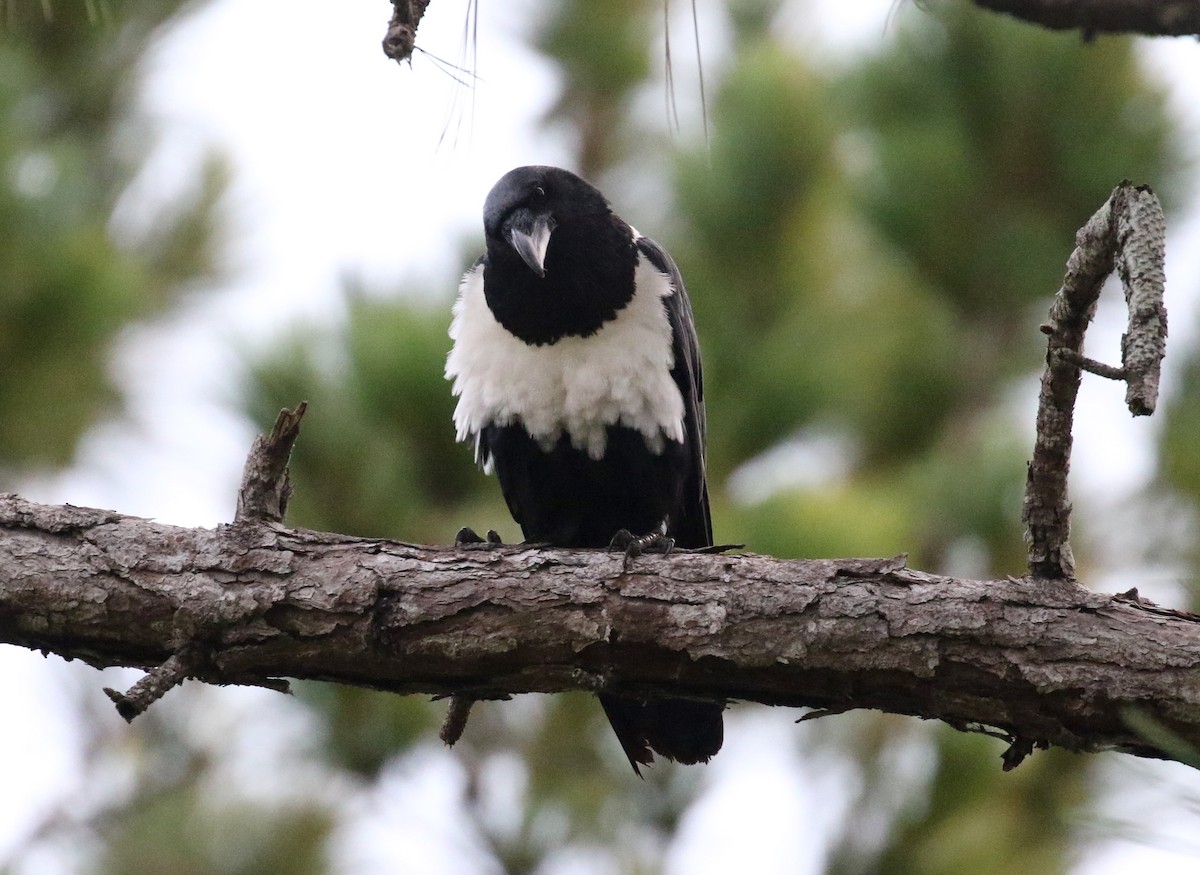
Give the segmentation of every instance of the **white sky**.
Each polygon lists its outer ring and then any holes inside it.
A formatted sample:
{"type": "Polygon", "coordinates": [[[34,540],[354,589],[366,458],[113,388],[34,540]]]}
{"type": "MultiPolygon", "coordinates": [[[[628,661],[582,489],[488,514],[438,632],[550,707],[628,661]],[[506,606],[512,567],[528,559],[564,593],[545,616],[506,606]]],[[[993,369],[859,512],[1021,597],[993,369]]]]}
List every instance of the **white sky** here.
{"type": "MultiPolygon", "coordinates": [[[[102,427],[86,441],[77,467],[63,476],[29,483],[21,491],[34,500],[102,506],[183,525],[214,525],[230,518],[242,460],[255,429],[232,411],[238,350],[261,344],[297,318],[338,319],[340,278],[348,274],[385,289],[407,279],[454,283],[459,243],[477,235],[482,200],[494,180],[515,164],[566,162],[566,147],[535,124],[554,94],[548,68],[521,45],[520,32],[530,0],[481,3],[476,87],[472,98],[418,53],[410,70],[388,61],[379,49],[390,7],[383,0],[338,4],[293,0],[287,4],[219,0],[167,36],[148,65],[143,104],[164,128],[154,161],[119,214],[114,230],[126,234],[153,221],[153,205],[168,202],[195,177],[197,157],[210,145],[229,153],[236,175],[226,207],[233,222],[229,251],[230,282],[216,295],[187,307],[167,324],[131,330],[114,365],[134,396],[131,420],[102,427]]],[[[836,810],[810,791],[831,779],[791,753],[789,723],[758,709],[733,716],[726,750],[707,771],[704,796],[687,818],[667,864],[670,873],[815,871],[820,859],[810,850],[836,810]]],[[[0,867],[11,847],[56,799],[73,792],[79,715],[60,685],[62,667],[16,648],[0,647],[0,669],[10,707],[0,729],[0,867]]],[[[1134,826],[1132,839],[1100,840],[1076,870],[1079,875],[1195,871],[1200,855],[1196,817],[1200,780],[1183,767],[1118,760],[1108,770],[1115,791],[1104,802],[1104,815],[1134,826]]],[[[402,845],[411,871],[447,872],[442,839],[450,834],[456,772],[452,756],[430,753],[394,776],[345,847],[358,847],[358,871],[399,872],[391,853],[402,845]],[[429,802],[417,813],[399,801],[418,788],[429,802]]],[[[1106,434],[1106,441],[1078,441],[1075,462],[1076,497],[1107,508],[1144,481],[1152,467],[1144,423],[1131,423],[1110,389],[1086,380],[1080,410],[1081,434],[1106,434]]],[[[851,51],[882,39],[893,0],[821,0],[788,15],[789,33],[825,33],[837,51],[851,51]]],[[[1200,288],[1200,223],[1194,219],[1171,231],[1168,270],[1173,341],[1194,336],[1196,289],[1200,288]]],[[[1146,54],[1171,84],[1174,106],[1200,126],[1200,49],[1194,41],[1155,41],[1146,54]]],[[[438,0],[421,25],[419,42],[452,62],[460,61],[465,1],[438,0]]],[[[250,720],[267,693],[216,689],[210,697],[250,720]]],[[[676,69],[684,106],[693,99],[686,58],[676,69]]],[[[88,688],[122,683],[85,672],[88,688]]],[[[1114,350],[1122,327],[1101,322],[1114,350]]],[[[907,3],[899,15],[923,14],[907,3]]]]}

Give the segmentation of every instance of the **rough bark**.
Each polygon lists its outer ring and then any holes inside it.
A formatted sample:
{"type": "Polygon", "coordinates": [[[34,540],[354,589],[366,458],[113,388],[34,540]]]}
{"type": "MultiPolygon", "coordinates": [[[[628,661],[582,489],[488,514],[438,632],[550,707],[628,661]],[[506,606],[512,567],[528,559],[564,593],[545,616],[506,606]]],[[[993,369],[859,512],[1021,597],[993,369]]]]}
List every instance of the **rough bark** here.
{"type": "Polygon", "coordinates": [[[1022,579],[975,581],[938,577],[906,568],[902,559],[798,560],[695,554],[641,557],[624,573],[621,557],[600,551],[554,551],[519,547],[469,550],[360,539],[251,521],[210,530],[180,528],[106,511],[40,505],[0,496],[0,642],[52,652],[99,667],[126,665],[186,674],[209,682],[278,684],[278,677],[331,681],[396,692],[492,698],[514,693],[601,689],[818,708],[830,713],[865,707],[945,721],[962,729],[994,728],[1011,741],[1010,765],[1035,746],[1053,743],[1078,752],[1117,749],[1144,756],[1187,759],[1187,748],[1200,746],[1200,617],[1142,603],[1135,595],[1095,594],[1069,581],[1022,579]]]}

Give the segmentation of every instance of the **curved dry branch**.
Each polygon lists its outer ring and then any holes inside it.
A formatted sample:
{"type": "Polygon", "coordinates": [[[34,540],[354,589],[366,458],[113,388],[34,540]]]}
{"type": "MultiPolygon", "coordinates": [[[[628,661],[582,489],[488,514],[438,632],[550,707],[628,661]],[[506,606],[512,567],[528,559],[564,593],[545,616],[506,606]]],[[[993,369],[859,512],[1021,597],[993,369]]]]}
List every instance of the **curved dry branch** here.
{"type": "Polygon", "coordinates": [[[834,712],[867,708],[942,720],[963,729],[996,728],[1011,740],[1010,765],[1037,745],[1054,744],[1078,751],[1121,750],[1142,756],[1179,758],[1179,750],[1200,746],[1200,617],[1154,607],[1134,597],[1094,594],[1068,581],[1024,580],[974,581],[937,577],[906,568],[902,560],[792,560],[685,553],[640,559],[625,573],[621,557],[598,551],[547,551],[518,546],[481,550],[429,547],[298,530],[261,522],[190,530],[97,510],[36,505],[10,495],[0,499],[0,642],[57,653],[99,667],[122,665],[155,669],[183,657],[189,675],[213,683],[277,684],[280,677],[330,681],[395,692],[497,698],[513,693],[603,690],[811,707],[834,712]],[[1179,740],[1179,749],[1147,738],[1131,721],[1179,740]]]}
{"type": "Polygon", "coordinates": [[[1046,367],[1042,377],[1033,457],[1029,465],[1022,517],[1026,530],[1030,574],[1040,577],[1072,580],[1076,569],[1069,544],[1071,508],[1067,491],[1075,403],[1083,370],[1127,383],[1126,400],[1132,415],[1150,415],[1155,409],[1167,330],[1167,314],[1163,304],[1165,223],[1161,206],[1149,186],[1135,186],[1125,180],[1076,235],[1076,247],[1068,260],[1066,274],[1041,331],[1048,335],[1046,367]],[[1122,367],[1114,368],[1083,356],[1085,330],[1094,315],[1101,288],[1115,268],[1122,280],[1129,314],[1128,329],[1122,340],[1122,367]]]}

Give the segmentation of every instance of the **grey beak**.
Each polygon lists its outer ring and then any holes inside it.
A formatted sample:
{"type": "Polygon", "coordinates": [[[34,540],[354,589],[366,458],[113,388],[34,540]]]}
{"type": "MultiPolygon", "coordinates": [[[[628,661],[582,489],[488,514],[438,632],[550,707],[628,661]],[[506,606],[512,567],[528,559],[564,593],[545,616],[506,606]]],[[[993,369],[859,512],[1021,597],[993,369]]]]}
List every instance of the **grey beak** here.
{"type": "Polygon", "coordinates": [[[534,213],[527,210],[520,210],[509,219],[508,237],[514,249],[525,263],[540,277],[545,277],[545,257],[551,234],[556,224],[552,216],[542,213],[534,213]]]}

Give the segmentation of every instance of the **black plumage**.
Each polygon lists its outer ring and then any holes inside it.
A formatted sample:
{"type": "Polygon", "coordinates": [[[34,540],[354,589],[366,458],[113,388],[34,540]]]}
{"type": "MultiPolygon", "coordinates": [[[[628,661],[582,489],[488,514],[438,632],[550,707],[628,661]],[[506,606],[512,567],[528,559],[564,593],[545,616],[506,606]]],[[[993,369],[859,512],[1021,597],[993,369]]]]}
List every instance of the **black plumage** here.
{"type": "MultiPolygon", "coordinates": [[[[528,541],[566,547],[607,547],[620,529],[638,536],[659,532],[690,549],[713,544],[705,472],[705,419],[700,358],[692,311],[679,271],[667,252],[615,215],[601,193],[577,175],[552,166],[517,167],[498,181],[484,203],[486,253],[464,277],[452,332],[455,342],[446,367],[460,401],[455,416],[459,438],[475,442],[477,461],[497,474],[506,503],[528,541]]],[[[653,760],[651,751],[684,763],[704,762],[721,748],[723,705],[679,699],[641,700],[602,694],[600,700],[634,769],[653,760]]]]}

